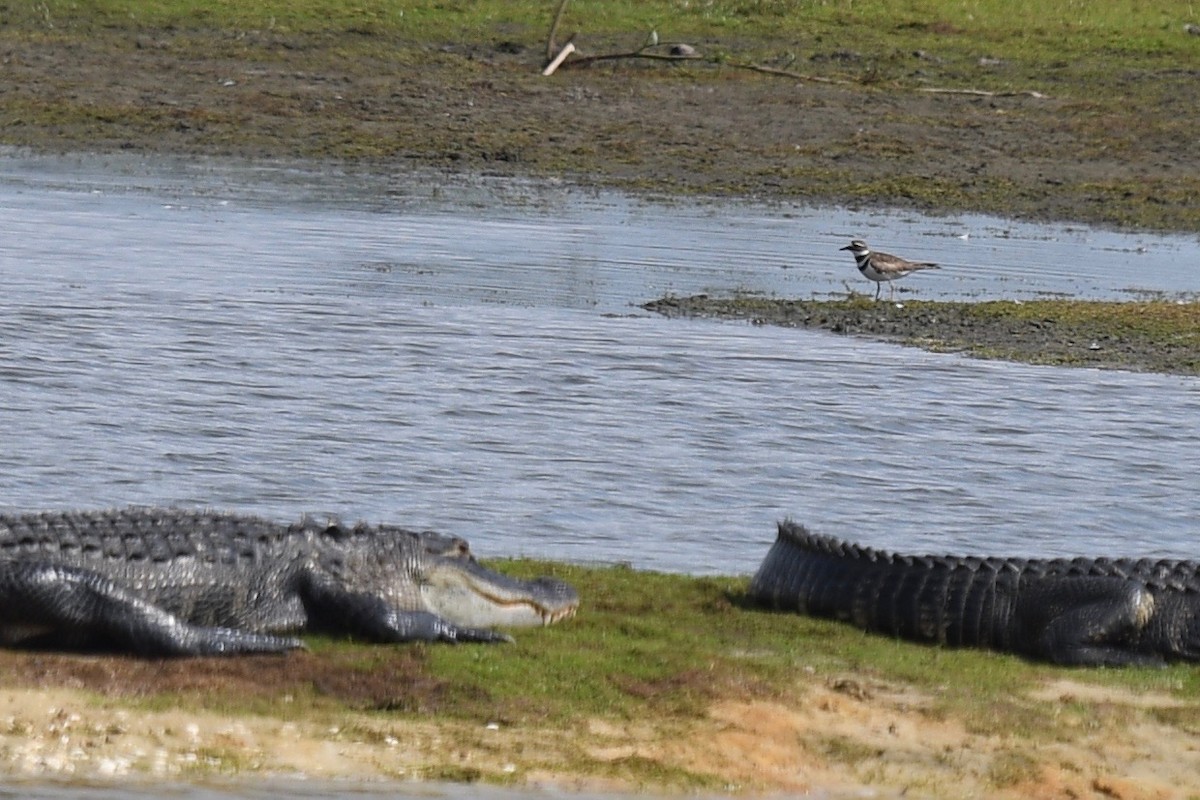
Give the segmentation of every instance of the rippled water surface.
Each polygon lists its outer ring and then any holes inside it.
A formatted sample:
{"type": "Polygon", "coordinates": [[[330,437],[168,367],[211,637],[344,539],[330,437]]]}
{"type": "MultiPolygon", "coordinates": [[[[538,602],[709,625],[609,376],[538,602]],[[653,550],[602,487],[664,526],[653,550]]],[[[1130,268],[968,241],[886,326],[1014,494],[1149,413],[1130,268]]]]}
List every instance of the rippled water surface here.
{"type": "Polygon", "coordinates": [[[637,567],[701,573],[750,573],[767,549],[776,519],[789,515],[821,530],[892,549],[1038,554],[1152,554],[1196,557],[1199,393],[1195,379],[981,362],[805,331],[662,319],[637,311],[636,304],[668,292],[753,290],[800,296],[867,290],[842,247],[852,235],[946,267],[903,284],[921,298],[1069,296],[1124,297],[1144,291],[1194,294],[1200,250],[1194,237],[1127,236],[1088,229],[783,206],[639,203],[619,196],[510,181],[329,174],[241,166],[13,158],[0,164],[0,201],[6,233],[0,253],[0,424],[6,442],[0,504],[12,510],[168,503],[239,509],[289,521],[305,510],[434,528],[465,536],[479,553],[630,562],[637,567]]]}

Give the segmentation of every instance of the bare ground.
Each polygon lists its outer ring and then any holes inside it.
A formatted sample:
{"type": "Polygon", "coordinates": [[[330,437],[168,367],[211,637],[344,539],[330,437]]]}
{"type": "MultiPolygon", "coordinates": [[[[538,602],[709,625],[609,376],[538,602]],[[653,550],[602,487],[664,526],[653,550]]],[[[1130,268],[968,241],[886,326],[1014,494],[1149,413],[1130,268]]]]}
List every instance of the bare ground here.
{"type": "Polygon", "coordinates": [[[961,721],[931,712],[931,698],[854,673],[824,681],[800,674],[798,701],[742,696],[715,699],[700,718],[579,719],[564,728],[530,721],[446,718],[435,713],[443,687],[422,672],[411,650],[399,648],[383,659],[380,668],[345,680],[344,664],[300,652],[284,657],[142,661],[118,657],[1,653],[0,771],[15,778],[146,781],[206,778],[351,779],[374,783],[410,780],[475,780],[586,791],[693,790],[683,777],[702,778],[725,793],[876,792],[884,796],[1040,798],[1173,798],[1200,793],[1200,728],[1182,737],[1176,716],[1196,714],[1168,696],[1136,694],[1064,679],[1030,689],[1026,702],[1057,706],[1066,719],[1077,719],[1074,735],[1036,744],[975,730],[961,721]],[[259,712],[233,714],[211,707],[219,694],[261,700],[259,712]],[[326,711],[297,713],[291,706],[312,691],[329,701],[326,711]],[[379,712],[394,701],[425,712],[401,715],[379,712]],[[142,707],[137,699],[164,693],[169,700],[142,707]],[[647,781],[646,764],[653,764],[659,779],[647,781]]]}
{"type": "MultiPolygon", "coordinates": [[[[1189,231],[1200,226],[1200,149],[1195,146],[1194,126],[1200,91],[1196,70],[1152,68],[1076,76],[1068,64],[1025,74],[1010,66],[943,60],[935,53],[895,53],[873,60],[831,44],[780,41],[777,49],[802,53],[798,70],[831,83],[767,75],[704,60],[686,65],[617,61],[540,77],[541,44],[496,38],[489,43],[428,45],[348,33],[301,36],[259,31],[96,30],[83,33],[0,31],[0,143],[41,149],[221,154],[250,157],[349,160],[385,171],[417,166],[514,175],[556,176],[669,196],[692,193],[921,208],[935,213],[972,209],[1013,217],[1074,220],[1189,231]],[[975,83],[1012,85],[1016,93],[987,96],[924,91],[975,83]],[[1024,92],[1035,80],[1044,91],[1039,98],[1024,92]]],[[[738,50],[738,43],[696,42],[701,51],[738,50]]],[[[613,48],[602,42],[580,42],[593,53],[613,48]]]]}

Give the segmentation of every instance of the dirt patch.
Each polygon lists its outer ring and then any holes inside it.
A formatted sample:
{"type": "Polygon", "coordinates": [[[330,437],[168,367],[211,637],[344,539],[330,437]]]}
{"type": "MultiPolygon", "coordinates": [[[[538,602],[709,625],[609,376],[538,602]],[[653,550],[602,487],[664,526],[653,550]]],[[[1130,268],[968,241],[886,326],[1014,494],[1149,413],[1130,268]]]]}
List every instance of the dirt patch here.
{"type": "MultiPolygon", "coordinates": [[[[235,658],[137,659],[118,656],[0,650],[0,685],[34,689],[79,689],[122,700],[135,700],[166,695],[185,698],[229,698],[232,707],[269,707],[285,697],[314,696],[318,707],[364,710],[404,711],[422,714],[436,713],[455,688],[428,672],[422,648],[393,648],[365,660],[361,655],[296,653],[285,656],[247,656],[235,658]]],[[[214,707],[210,699],[204,704],[214,707]]]]}
{"type": "Polygon", "coordinates": [[[1031,697],[1040,701],[1051,702],[1069,702],[1080,701],[1092,703],[1113,703],[1127,706],[1152,709],[1177,708],[1186,705],[1174,698],[1160,693],[1134,693],[1113,688],[1082,683],[1065,678],[1050,683],[1031,693],[1031,697]]]}
{"type": "MultiPolygon", "coordinates": [[[[9,679],[0,695],[0,771],[17,777],[104,780],[171,779],[214,775],[376,781],[423,779],[482,780],[595,791],[687,788],[678,776],[700,776],[726,792],[880,792],[932,797],[978,796],[1060,798],[1102,795],[1119,798],[1167,798],[1200,791],[1200,738],[1182,742],[1179,731],[1155,721],[1151,711],[1174,703],[1064,680],[1034,689],[1028,701],[1070,708],[1082,702],[1112,706],[1121,712],[1089,717],[1088,726],[1064,740],[1033,743],[983,732],[938,713],[932,698],[853,674],[807,688],[798,702],[732,697],[714,699],[701,719],[586,719],[565,728],[365,711],[333,703],[325,714],[290,715],[290,698],[321,673],[320,659],[300,653],[280,658],[151,662],[128,659],[7,654],[5,669],[49,669],[34,688],[9,679]],[[257,693],[264,702],[262,712],[233,714],[190,708],[196,694],[214,691],[257,693]],[[122,700],[150,691],[180,692],[178,705],[138,707],[122,700]],[[646,782],[646,764],[653,765],[662,783],[646,782]],[[625,776],[623,766],[637,763],[636,776],[625,776]]],[[[377,693],[350,691],[350,706],[373,702],[377,693]]]]}
{"type": "Polygon", "coordinates": [[[1194,771],[1200,763],[1196,753],[1185,746],[1182,760],[1177,760],[1178,734],[1150,723],[1119,731],[1085,733],[1071,740],[1037,745],[991,734],[973,732],[956,719],[943,719],[928,710],[926,700],[902,692],[856,697],[827,687],[812,691],[801,708],[768,703],[737,703],[714,706],[712,717],[723,726],[705,748],[692,754],[743,776],[746,781],[767,779],[774,789],[789,791],[882,787],[920,797],[1080,797],[1103,793],[1122,798],[1165,798],[1195,790],[1199,783],[1194,771]]]}

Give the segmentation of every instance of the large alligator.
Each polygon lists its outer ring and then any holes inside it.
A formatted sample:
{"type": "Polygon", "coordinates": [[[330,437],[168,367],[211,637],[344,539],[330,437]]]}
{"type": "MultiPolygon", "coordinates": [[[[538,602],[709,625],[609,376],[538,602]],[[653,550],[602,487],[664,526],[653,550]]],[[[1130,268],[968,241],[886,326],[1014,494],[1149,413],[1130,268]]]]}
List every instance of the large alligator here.
{"type": "Polygon", "coordinates": [[[846,621],[864,629],[897,637],[956,646],[984,647],[1066,665],[1154,665],[1177,660],[1200,660],[1200,563],[1189,560],[1116,559],[1043,559],[898,555],[811,533],[800,525],[786,521],[779,524],[778,537],[751,582],[749,596],[761,604],[846,621]]]}
{"type": "Polygon", "coordinates": [[[291,633],[320,630],[382,642],[417,640],[496,642],[512,640],[490,626],[544,625],[572,616],[579,601],[574,589],[555,579],[515,580],[480,566],[463,539],[391,526],[350,525],[308,518],[288,526],[257,517],[180,509],[130,508],[97,512],[0,515],[0,640],[54,647],[87,647],[154,655],[240,654],[285,651],[303,646],[291,633]]]}

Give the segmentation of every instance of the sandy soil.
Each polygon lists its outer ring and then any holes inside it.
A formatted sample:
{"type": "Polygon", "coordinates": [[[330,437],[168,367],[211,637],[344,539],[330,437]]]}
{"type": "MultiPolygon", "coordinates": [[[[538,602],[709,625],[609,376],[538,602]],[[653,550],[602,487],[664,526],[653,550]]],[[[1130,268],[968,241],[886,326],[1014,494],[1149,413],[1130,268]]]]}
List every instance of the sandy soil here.
{"type": "Polygon", "coordinates": [[[679,790],[679,785],[651,786],[621,777],[621,764],[635,759],[659,764],[667,775],[677,770],[718,779],[728,793],[822,793],[872,796],[1058,798],[1172,798],[1200,792],[1200,731],[1181,743],[1178,730],[1154,721],[1153,710],[1174,708],[1171,697],[1131,694],[1063,680],[1034,690],[1030,699],[1062,706],[1064,714],[1081,701],[1109,709],[1081,726],[1076,737],[1034,747],[1022,741],[973,732],[958,721],[927,713],[928,700],[898,688],[849,677],[809,688],[801,705],[739,700],[716,701],[703,719],[685,722],[581,720],[570,730],[512,726],[495,721],[407,720],[360,712],[341,712],[319,721],[289,718],[286,712],[236,716],[197,711],[128,709],[82,688],[8,688],[0,692],[0,769],[17,778],[140,782],[221,776],[242,779],[346,779],[375,783],[420,779],[512,781],[522,785],[586,791],[679,790]]]}

